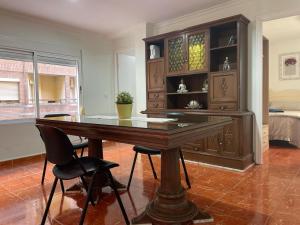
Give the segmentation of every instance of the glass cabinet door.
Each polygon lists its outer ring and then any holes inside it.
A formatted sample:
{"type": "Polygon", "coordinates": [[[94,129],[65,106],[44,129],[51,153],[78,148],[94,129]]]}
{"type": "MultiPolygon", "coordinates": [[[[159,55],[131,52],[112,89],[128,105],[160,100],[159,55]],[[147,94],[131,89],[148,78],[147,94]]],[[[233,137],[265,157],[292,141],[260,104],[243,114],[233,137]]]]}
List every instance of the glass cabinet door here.
{"type": "Polygon", "coordinates": [[[188,71],[186,72],[204,72],[208,71],[208,51],[207,53],[208,45],[208,31],[204,30],[200,31],[199,31],[187,34],[187,49],[188,55],[187,65],[188,71]]]}
{"type": "Polygon", "coordinates": [[[167,48],[167,60],[166,64],[167,68],[167,74],[175,74],[180,73],[185,71],[186,60],[185,39],[184,35],[178,35],[180,36],[173,37],[166,40],[167,48]]]}

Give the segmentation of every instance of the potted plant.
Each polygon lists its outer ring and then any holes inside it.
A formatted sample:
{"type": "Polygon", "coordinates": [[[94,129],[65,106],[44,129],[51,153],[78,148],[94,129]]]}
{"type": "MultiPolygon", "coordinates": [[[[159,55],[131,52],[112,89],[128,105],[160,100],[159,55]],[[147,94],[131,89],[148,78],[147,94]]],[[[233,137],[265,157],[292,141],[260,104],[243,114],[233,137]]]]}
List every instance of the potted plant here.
{"type": "Polygon", "coordinates": [[[133,97],[131,96],[129,92],[128,92],[122,91],[124,92],[120,92],[117,96],[117,98],[116,102],[118,114],[120,119],[126,119],[131,118],[132,110],[133,97]]]}

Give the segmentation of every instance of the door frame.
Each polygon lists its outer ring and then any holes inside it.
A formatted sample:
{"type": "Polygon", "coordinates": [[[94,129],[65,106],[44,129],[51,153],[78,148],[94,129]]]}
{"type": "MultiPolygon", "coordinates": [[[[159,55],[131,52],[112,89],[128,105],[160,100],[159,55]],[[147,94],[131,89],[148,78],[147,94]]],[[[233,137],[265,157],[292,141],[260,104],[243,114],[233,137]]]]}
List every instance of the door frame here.
{"type": "Polygon", "coordinates": [[[249,96],[251,96],[250,106],[251,110],[255,113],[253,134],[254,140],[254,157],[255,163],[259,164],[263,164],[263,115],[263,107],[262,103],[263,97],[263,61],[262,57],[263,51],[263,24],[264,22],[283,18],[287,17],[296,16],[300,14],[300,10],[296,10],[294,11],[283,11],[278,13],[268,14],[262,15],[256,18],[253,22],[253,26],[254,32],[249,35],[251,35],[252,45],[251,59],[253,60],[251,64],[253,68],[249,68],[250,72],[249,74],[252,74],[252,78],[249,78],[249,82],[251,86],[249,96]],[[255,104],[252,103],[255,102],[255,104]]]}
{"type": "MultiPolygon", "coordinates": [[[[117,51],[114,52],[114,73],[113,82],[114,86],[113,88],[114,100],[118,94],[119,90],[119,61],[118,57],[120,54],[129,55],[129,56],[131,55],[135,57],[135,54],[131,54],[134,52],[134,48],[127,48],[129,49],[125,49],[117,51]]],[[[135,115],[137,114],[136,109],[136,103],[133,107],[133,115],[135,115]]],[[[136,91],[135,89],[135,93],[136,95],[136,91]]],[[[135,75],[136,77],[136,74],[135,75]]]]}

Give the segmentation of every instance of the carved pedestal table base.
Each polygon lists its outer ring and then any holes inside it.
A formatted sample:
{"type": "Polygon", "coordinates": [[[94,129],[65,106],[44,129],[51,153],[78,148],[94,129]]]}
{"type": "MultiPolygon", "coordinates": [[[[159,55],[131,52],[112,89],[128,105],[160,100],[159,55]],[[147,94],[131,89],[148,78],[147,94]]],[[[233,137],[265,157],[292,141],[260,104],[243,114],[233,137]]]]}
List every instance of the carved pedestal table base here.
{"type": "Polygon", "coordinates": [[[178,148],[161,151],[161,183],[158,189],[154,198],[148,205],[143,213],[137,217],[132,220],[132,224],[151,224],[155,225],[166,224],[180,225],[187,224],[193,224],[213,221],[212,217],[204,212],[200,212],[195,204],[187,200],[186,192],[182,186],[180,180],[179,153],[178,148]]]}

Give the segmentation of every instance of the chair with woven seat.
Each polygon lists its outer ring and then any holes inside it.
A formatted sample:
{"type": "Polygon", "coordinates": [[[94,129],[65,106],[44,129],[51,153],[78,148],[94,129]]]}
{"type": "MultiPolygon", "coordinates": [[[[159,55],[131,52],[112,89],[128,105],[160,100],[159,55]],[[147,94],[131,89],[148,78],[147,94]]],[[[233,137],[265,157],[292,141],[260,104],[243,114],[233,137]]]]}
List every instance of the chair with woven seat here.
{"type": "MultiPolygon", "coordinates": [[[[76,152],[78,151],[76,150],[81,150],[80,156],[82,157],[84,152],[84,149],[88,147],[88,141],[82,138],[83,137],[77,137],[80,139],[76,141],[72,141],[73,150],[76,152]]],[[[42,177],[41,184],[44,184],[44,182],[47,166],[47,162],[48,162],[47,158],[47,154],[46,154],[44,162],[42,177]]],[[[56,117],[67,116],[72,116],[69,114],[47,114],[43,117],[46,118],[56,117]]],[[[61,187],[63,192],[64,192],[64,187],[62,181],[61,183],[61,187]]]]}
{"type": "Polygon", "coordinates": [[[118,202],[127,225],[131,224],[130,223],[118,192],[115,185],[110,169],[119,166],[118,164],[111,162],[92,157],[81,157],[80,159],[74,151],[72,144],[66,134],[59,129],[53,127],[42,125],[37,125],[44,143],[45,145],[48,161],[54,164],[53,171],[52,171],[55,178],[43,216],[41,223],[41,225],[45,224],[47,216],[55,190],[58,180],[68,180],[76,178],[81,178],[83,185],[87,192],[87,196],[84,205],[81,215],[79,225],[83,225],[89,202],[91,202],[94,206],[94,202],[92,198],[92,191],[95,178],[98,173],[106,173],[109,181],[109,184],[113,190],[118,202]],[[86,176],[91,177],[89,185],[87,185],[86,176]]]}
{"type": "MultiPolygon", "coordinates": [[[[133,174],[135,167],[136,162],[138,154],[143,154],[147,155],[150,162],[151,167],[154,178],[157,179],[156,171],[155,170],[152,160],[151,156],[154,155],[159,155],[161,154],[160,150],[158,150],[141,146],[134,146],[133,149],[135,152],[135,154],[131,170],[129,180],[127,186],[127,190],[129,190],[131,183],[133,174]]],[[[191,186],[188,175],[184,160],[183,154],[181,150],[179,152],[181,161],[185,176],[186,182],[188,187],[191,188],[191,186]]]]}

